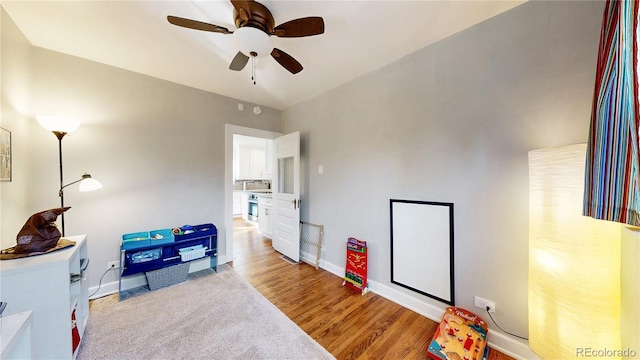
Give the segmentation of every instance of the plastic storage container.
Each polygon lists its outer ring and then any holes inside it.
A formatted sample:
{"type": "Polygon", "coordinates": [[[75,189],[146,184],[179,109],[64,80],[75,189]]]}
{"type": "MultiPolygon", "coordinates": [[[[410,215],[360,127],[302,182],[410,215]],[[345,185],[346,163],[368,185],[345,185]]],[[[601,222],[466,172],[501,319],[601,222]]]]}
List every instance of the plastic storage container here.
{"type": "Polygon", "coordinates": [[[154,230],[149,232],[150,240],[150,245],[152,246],[166,244],[174,242],[174,236],[171,229],[162,229],[158,230],[154,230]]]}
{"type": "Polygon", "coordinates": [[[217,230],[214,224],[209,223],[207,224],[202,224],[193,226],[185,225],[180,228],[183,232],[183,233],[175,235],[175,241],[179,241],[204,237],[217,235],[217,230]]]}
{"type": "Polygon", "coordinates": [[[122,234],[122,249],[126,250],[139,248],[149,246],[150,244],[150,237],[149,232],[136,232],[138,233],[122,234]]]}
{"type": "Polygon", "coordinates": [[[195,245],[197,246],[193,246],[179,249],[179,254],[181,258],[181,261],[189,261],[201,258],[205,256],[205,251],[206,253],[207,248],[202,245],[195,245]]]}

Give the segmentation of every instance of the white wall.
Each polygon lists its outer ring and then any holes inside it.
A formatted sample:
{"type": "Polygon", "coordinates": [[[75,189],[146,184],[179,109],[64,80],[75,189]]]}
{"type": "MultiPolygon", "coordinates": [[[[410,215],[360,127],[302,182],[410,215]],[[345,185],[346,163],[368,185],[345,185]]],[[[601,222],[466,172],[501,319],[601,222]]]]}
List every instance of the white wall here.
{"type": "MultiPolygon", "coordinates": [[[[457,305],[482,314],[473,304],[475,295],[494,301],[497,307],[496,318],[504,329],[527,336],[528,176],[528,150],[587,141],[603,2],[529,2],[314,98],[283,111],[283,133],[301,131],[305,163],[302,220],[325,225],[325,267],[339,273],[344,269],[346,239],[351,236],[367,241],[369,246],[369,277],[375,290],[432,317],[441,315],[445,305],[390,283],[390,244],[389,198],[453,202],[455,209],[455,288],[457,305]],[[324,175],[317,175],[317,165],[324,165],[324,175]]],[[[490,340],[510,353],[528,357],[526,343],[511,339],[491,324],[490,340]]]]}
{"type": "Polygon", "coordinates": [[[18,232],[31,213],[29,198],[32,183],[30,174],[31,168],[29,129],[30,120],[23,115],[28,110],[31,51],[30,44],[1,7],[0,8],[0,83],[1,88],[0,127],[11,131],[12,139],[12,182],[0,182],[0,245],[2,249],[15,245],[18,232]]]}
{"type": "MultiPolygon", "coordinates": [[[[29,210],[5,222],[4,212],[18,208],[3,196],[3,245],[15,245],[15,235],[31,213],[59,206],[58,188],[59,184],[58,143],[54,135],[37,124],[35,115],[52,114],[77,118],[81,123],[80,128],[63,139],[64,173],[65,183],[79,179],[85,171],[102,182],[105,188],[91,193],[80,193],[75,185],[65,189],[65,204],[72,207],[65,215],[66,235],[87,234],[90,260],[89,287],[96,287],[108,261],[119,260],[119,245],[122,234],[191,224],[214,223],[219,231],[219,254],[224,258],[225,248],[225,123],[280,132],[280,111],[264,107],[261,115],[255,116],[251,110],[239,111],[237,100],[44,49],[29,46],[31,55],[28,70],[31,74],[28,90],[30,96],[28,109],[20,113],[22,124],[13,129],[15,139],[29,149],[32,166],[24,176],[17,176],[11,186],[30,191],[28,199],[20,199],[18,206],[29,210]]],[[[103,283],[110,283],[117,279],[113,271],[104,278],[103,283]]],[[[3,98],[14,94],[11,88],[5,92],[3,77],[3,98]]]]}

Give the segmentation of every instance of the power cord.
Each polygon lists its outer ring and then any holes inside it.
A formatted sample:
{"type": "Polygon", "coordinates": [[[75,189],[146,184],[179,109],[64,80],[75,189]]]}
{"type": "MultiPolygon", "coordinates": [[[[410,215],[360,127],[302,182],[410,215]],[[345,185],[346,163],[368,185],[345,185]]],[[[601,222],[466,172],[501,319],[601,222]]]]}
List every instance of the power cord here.
{"type": "Polygon", "coordinates": [[[97,293],[100,289],[102,281],[105,275],[111,270],[116,269],[115,265],[114,267],[113,265],[112,267],[106,270],[102,275],[99,281],[99,285],[97,290],[95,292],[88,296],[88,298],[90,298],[97,293]]]}
{"type": "Polygon", "coordinates": [[[518,338],[529,341],[528,340],[528,338],[523,337],[509,332],[501,328],[496,322],[489,311],[491,307],[487,306],[486,309],[487,313],[491,319],[494,324],[502,331],[505,333],[518,338]]]}

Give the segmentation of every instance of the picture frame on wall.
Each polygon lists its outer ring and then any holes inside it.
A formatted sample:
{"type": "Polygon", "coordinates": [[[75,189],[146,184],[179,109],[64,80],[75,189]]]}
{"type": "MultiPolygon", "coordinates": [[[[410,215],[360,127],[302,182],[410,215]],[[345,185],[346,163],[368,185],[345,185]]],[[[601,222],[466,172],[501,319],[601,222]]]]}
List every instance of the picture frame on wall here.
{"type": "Polygon", "coordinates": [[[0,128],[0,181],[5,182],[10,182],[12,179],[12,151],[11,136],[11,132],[3,128],[0,128]]]}

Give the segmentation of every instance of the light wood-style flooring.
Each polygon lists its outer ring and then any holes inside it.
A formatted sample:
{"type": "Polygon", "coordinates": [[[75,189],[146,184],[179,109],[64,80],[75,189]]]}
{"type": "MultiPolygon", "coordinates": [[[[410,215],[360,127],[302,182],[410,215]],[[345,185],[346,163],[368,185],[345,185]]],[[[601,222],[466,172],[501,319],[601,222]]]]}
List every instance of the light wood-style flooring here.
{"type": "MultiPolygon", "coordinates": [[[[352,290],[342,286],[342,278],[321,269],[317,270],[312,266],[305,263],[292,264],[281,259],[281,255],[272,248],[271,241],[260,234],[255,227],[249,225],[241,219],[235,219],[234,224],[234,255],[233,268],[277,307],[314,339],[338,359],[428,359],[426,348],[437,327],[437,323],[371,292],[363,296],[352,290]]],[[[491,348],[488,359],[493,360],[508,360],[513,359],[491,348]]]]}

